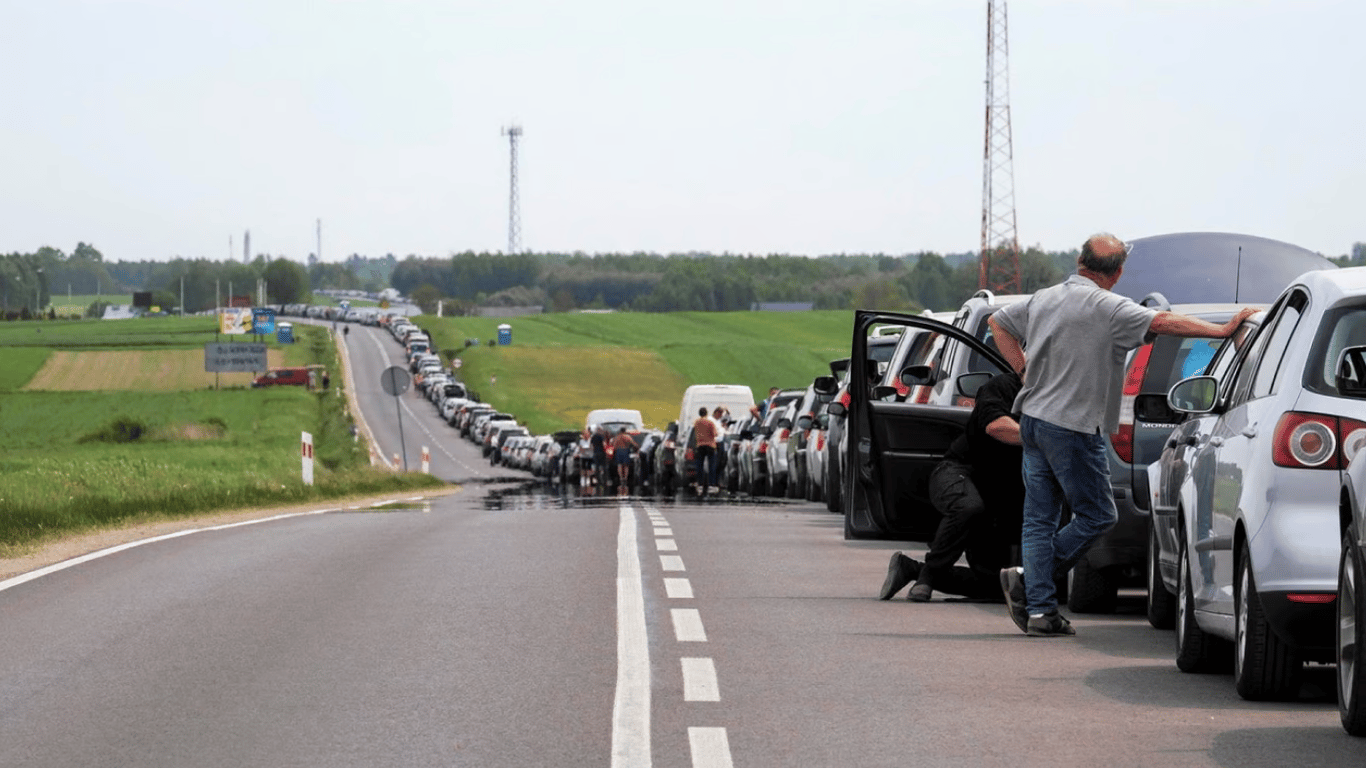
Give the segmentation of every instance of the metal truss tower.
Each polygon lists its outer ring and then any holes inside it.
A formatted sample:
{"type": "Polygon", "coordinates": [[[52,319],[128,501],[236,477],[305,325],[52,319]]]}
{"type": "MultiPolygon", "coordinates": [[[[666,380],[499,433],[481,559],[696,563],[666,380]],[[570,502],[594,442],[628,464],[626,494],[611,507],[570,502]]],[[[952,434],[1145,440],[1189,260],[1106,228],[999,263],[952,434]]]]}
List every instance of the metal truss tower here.
{"type": "Polygon", "coordinates": [[[1009,100],[1007,9],[1005,0],[987,0],[987,48],[985,129],[981,231],[981,247],[979,261],[979,288],[987,288],[998,293],[1022,293],[1013,183],[1013,155],[1009,100]]]}
{"type": "Polygon", "coordinates": [[[519,207],[518,176],[518,142],[522,134],[522,128],[518,125],[514,124],[503,128],[502,134],[508,137],[510,144],[510,185],[507,254],[519,253],[521,249],[521,227],[519,207]]]}

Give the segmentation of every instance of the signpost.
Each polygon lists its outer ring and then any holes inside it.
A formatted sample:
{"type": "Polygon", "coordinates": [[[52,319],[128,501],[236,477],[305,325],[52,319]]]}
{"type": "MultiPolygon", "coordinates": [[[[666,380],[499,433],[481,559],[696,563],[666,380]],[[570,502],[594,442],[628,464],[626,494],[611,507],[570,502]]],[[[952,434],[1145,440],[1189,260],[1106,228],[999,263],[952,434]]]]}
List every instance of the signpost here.
{"type": "Polygon", "coordinates": [[[381,386],[384,391],[394,397],[398,416],[398,423],[400,435],[400,445],[404,471],[409,471],[406,459],[406,447],[403,434],[401,414],[401,409],[398,398],[411,387],[411,375],[407,370],[399,366],[391,366],[381,373],[381,386]]]}
{"type": "Polygon", "coordinates": [[[205,372],[255,372],[268,370],[267,345],[263,343],[223,343],[212,342],[204,344],[205,372]]]}

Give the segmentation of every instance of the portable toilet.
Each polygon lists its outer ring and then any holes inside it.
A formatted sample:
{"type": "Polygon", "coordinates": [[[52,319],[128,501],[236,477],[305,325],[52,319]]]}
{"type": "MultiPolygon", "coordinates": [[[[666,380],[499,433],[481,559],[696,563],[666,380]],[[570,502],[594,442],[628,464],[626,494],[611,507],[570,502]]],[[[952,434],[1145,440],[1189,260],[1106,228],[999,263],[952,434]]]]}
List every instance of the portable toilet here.
{"type": "Polygon", "coordinates": [[[511,332],[511,326],[508,324],[500,324],[497,328],[497,339],[499,345],[509,345],[512,339],[511,332]]]}
{"type": "Polygon", "coordinates": [[[276,326],[277,343],[282,344],[289,344],[294,342],[294,338],[292,328],[292,323],[288,322],[278,322],[276,326]]]}

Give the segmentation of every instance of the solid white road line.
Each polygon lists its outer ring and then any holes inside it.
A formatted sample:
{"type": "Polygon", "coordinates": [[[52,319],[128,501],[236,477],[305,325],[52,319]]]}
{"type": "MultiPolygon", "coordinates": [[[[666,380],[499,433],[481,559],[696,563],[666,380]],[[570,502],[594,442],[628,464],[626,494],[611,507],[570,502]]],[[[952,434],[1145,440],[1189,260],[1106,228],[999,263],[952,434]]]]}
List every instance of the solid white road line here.
{"type": "Polygon", "coordinates": [[[652,765],[650,709],[651,705],[650,668],[641,568],[636,539],[637,525],[634,510],[624,504],[619,511],[620,521],[617,549],[618,566],[617,581],[618,671],[613,713],[612,740],[612,768],[648,768],[652,765]]]}
{"type": "Polygon", "coordinates": [[[660,555],[660,561],[662,570],[672,572],[686,570],[681,557],[669,555],[660,555]]]}
{"type": "Polygon", "coordinates": [[[664,581],[667,597],[674,599],[690,599],[694,597],[691,585],[689,580],[685,578],[665,578],[664,581]]]}
{"type": "Polygon", "coordinates": [[[669,538],[656,539],[656,546],[658,551],[678,551],[676,540],[669,538]]]}
{"type": "Polygon", "coordinates": [[[714,662],[711,658],[682,658],[681,663],[684,685],[684,701],[689,702],[719,702],[720,698],[714,662]]]}
{"type": "Polygon", "coordinates": [[[717,727],[692,727],[688,729],[693,768],[733,768],[726,729],[717,727]]]}
{"type": "Polygon", "coordinates": [[[671,609],[671,615],[677,642],[706,642],[707,638],[698,609],[671,609]]]}

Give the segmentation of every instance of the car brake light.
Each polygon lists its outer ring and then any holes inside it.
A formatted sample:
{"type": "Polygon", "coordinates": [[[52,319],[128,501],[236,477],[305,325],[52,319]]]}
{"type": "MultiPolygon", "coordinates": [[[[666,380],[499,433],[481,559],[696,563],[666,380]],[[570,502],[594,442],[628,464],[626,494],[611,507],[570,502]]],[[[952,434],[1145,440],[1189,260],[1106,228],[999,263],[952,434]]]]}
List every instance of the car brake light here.
{"type": "Polygon", "coordinates": [[[825,446],[825,432],[819,432],[817,438],[816,447],[818,451],[823,450],[825,446]]]}
{"type": "Polygon", "coordinates": [[[897,393],[900,397],[904,398],[910,393],[910,387],[904,383],[898,378],[893,385],[897,393]]]}
{"type": "Polygon", "coordinates": [[[848,408],[851,402],[851,395],[847,389],[840,394],[839,400],[840,404],[848,408]]]}
{"type": "Polygon", "coordinates": [[[954,405],[959,406],[968,407],[970,408],[975,406],[975,398],[959,395],[955,396],[954,405]]]}
{"type": "Polygon", "coordinates": [[[1286,595],[1287,600],[1298,603],[1311,604],[1324,604],[1332,602],[1336,599],[1336,594],[1330,593],[1292,593],[1286,595]]]}
{"type": "Polygon", "coordinates": [[[1286,412],[1278,421],[1273,434],[1273,463],[1283,467],[1339,470],[1345,468],[1355,454],[1366,442],[1366,423],[1324,414],[1286,412]]]}
{"type": "Polygon", "coordinates": [[[1120,409],[1118,431],[1110,435],[1111,444],[1119,458],[1125,463],[1132,463],[1134,459],[1134,422],[1135,418],[1134,407],[1135,400],[1140,391],[1152,351],[1152,344],[1146,344],[1137,349],[1132,359],[1124,381],[1120,409]]]}
{"type": "Polygon", "coordinates": [[[779,435],[779,440],[785,442],[790,438],[791,430],[786,428],[784,428],[779,435]]]}

